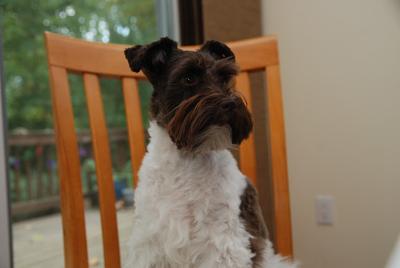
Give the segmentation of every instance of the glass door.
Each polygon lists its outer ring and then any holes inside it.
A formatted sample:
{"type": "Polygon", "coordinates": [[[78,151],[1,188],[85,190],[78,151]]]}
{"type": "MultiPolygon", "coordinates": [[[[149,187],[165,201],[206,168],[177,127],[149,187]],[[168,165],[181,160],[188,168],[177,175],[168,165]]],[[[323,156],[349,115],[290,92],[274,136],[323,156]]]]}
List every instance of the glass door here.
{"type": "MultiPolygon", "coordinates": [[[[143,44],[153,41],[161,35],[177,38],[176,9],[176,1],[134,0],[90,0],[82,1],[74,0],[34,1],[16,0],[1,3],[0,7],[3,50],[4,82],[1,89],[4,99],[3,105],[7,112],[7,121],[8,133],[7,138],[8,158],[5,151],[3,119],[0,122],[0,267],[9,267],[10,256],[13,255],[14,268],[51,268],[64,266],[58,178],[47,65],[43,32],[50,31],[86,40],[106,43],[143,44]],[[10,228],[12,232],[12,250],[10,250],[10,228]],[[8,214],[7,200],[10,201],[10,214],[8,214]],[[11,226],[7,226],[9,215],[11,226]],[[6,177],[8,171],[8,187],[6,177]]],[[[103,267],[103,255],[96,183],[85,99],[81,77],[69,75],[75,119],[75,124],[78,134],[85,205],[90,267],[103,267]]],[[[109,130],[112,155],[114,183],[117,198],[121,198],[124,189],[131,187],[130,155],[127,151],[127,138],[122,94],[116,89],[122,87],[117,80],[102,78],[101,84],[106,117],[109,130]]],[[[132,213],[117,202],[121,245],[125,242],[129,229],[132,213]]],[[[141,87],[144,121],[148,121],[146,108],[152,89],[148,84],[142,82],[141,87]]]]}

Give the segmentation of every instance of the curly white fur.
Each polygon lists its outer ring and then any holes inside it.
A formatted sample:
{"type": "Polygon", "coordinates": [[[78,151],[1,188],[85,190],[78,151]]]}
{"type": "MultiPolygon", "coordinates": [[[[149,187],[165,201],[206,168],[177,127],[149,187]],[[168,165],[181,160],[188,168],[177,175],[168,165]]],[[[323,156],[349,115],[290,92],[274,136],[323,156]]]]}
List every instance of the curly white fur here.
{"type": "MultiPolygon", "coordinates": [[[[152,122],[149,131],[152,140],[148,146],[148,152],[144,158],[139,174],[140,179],[135,196],[135,205],[133,231],[129,244],[126,268],[252,268],[251,258],[253,256],[249,248],[250,235],[245,229],[239,217],[240,197],[246,186],[246,178],[239,170],[233,157],[228,150],[211,151],[194,154],[190,154],[179,151],[169,137],[165,130],[152,122]]],[[[286,268],[295,267],[283,261],[281,257],[274,254],[270,243],[266,240],[265,263],[261,268],[286,268]]]]}

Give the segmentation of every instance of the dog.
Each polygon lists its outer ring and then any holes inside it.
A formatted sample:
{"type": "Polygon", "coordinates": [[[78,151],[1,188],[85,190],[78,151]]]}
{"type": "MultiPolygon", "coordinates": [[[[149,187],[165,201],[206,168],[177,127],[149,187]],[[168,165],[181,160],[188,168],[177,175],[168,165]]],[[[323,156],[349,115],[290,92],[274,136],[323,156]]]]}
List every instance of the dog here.
{"type": "Polygon", "coordinates": [[[138,45],[125,50],[125,56],[132,71],[136,72],[143,71],[154,88],[150,106],[151,120],[149,129],[150,141],[140,169],[138,186],[135,192],[135,204],[132,236],[129,240],[126,268],[292,268],[296,266],[273,252],[258,202],[256,190],[239,170],[236,162],[228,149],[238,145],[249,136],[253,126],[252,118],[243,99],[234,88],[234,80],[239,68],[235,63],[235,56],[228,46],[218,41],[207,41],[198,51],[184,51],[178,48],[176,42],[168,38],[161,38],[160,40],[144,46],[138,45]]]}

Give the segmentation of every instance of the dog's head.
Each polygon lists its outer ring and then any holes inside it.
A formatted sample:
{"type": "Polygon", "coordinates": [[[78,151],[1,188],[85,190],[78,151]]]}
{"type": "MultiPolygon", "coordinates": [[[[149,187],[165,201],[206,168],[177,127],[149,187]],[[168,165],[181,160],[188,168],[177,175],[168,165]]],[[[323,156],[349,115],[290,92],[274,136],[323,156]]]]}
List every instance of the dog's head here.
{"type": "Polygon", "coordinates": [[[185,51],[178,49],[177,43],[167,38],[163,38],[158,41],[144,46],[135,46],[125,50],[125,55],[129,63],[130,68],[135,72],[142,70],[153,86],[154,90],[151,102],[151,114],[158,124],[164,127],[179,149],[193,151],[205,145],[211,149],[222,149],[234,144],[240,144],[243,139],[247,138],[252,128],[252,119],[244,101],[238,94],[234,88],[234,78],[238,72],[238,68],[235,62],[235,56],[226,44],[215,41],[208,41],[197,51],[185,51]]]}

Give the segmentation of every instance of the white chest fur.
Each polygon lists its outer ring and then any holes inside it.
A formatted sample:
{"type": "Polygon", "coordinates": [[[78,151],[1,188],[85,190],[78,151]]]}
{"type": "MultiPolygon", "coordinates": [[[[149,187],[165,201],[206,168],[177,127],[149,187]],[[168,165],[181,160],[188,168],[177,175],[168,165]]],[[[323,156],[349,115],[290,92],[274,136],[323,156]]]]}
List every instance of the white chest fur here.
{"type": "Polygon", "coordinates": [[[151,140],[139,174],[140,181],[136,191],[133,233],[130,241],[128,268],[156,268],[221,267],[242,268],[251,267],[251,260],[252,254],[249,248],[249,240],[250,236],[246,231],[239,217],[240,197],[246,186],[246,177],[238,170],[236,162],[228,150],[215,151],[194,155],[184,154],[178,150],[165,131],[154,123],[151,123],[150,131],[151,140]]]}

